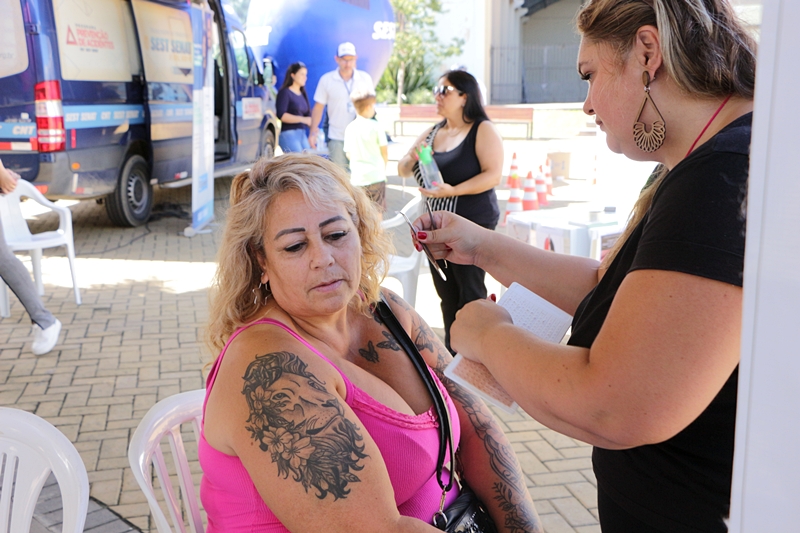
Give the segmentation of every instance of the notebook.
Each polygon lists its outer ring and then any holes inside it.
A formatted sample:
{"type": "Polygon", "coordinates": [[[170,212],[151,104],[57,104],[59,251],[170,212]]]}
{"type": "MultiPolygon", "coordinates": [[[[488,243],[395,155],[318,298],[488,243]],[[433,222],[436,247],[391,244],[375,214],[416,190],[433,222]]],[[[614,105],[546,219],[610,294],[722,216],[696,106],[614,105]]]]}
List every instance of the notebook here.
{"type": "MultiPolygon", "coordinates": [[[[516,282],[508,288],[497,303],[508,311],[514,324],[529,331],[544,340],[557,343],[561,342],[570,326],[573,319],[570,315],[516,282]]],[[[454,359],[446,368],[444,374],[455,382],[476,394],[489,403],[513,414],[518,408],[517,404],[494,378],[483,364],[466,359],[458,353],[454,359]]]]}

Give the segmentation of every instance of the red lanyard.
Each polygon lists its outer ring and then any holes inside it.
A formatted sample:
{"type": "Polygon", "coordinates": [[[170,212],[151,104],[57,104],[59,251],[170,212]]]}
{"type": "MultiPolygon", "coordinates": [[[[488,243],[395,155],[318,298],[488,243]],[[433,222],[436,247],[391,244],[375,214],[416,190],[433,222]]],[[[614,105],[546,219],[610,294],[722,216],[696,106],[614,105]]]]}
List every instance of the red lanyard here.
{"type": "Polygon", "coordinates": [[[704,134],[714,120],[724,107],[731,97],[729,94],[716,111],[695,140],[688,151],[685,157],[688,157],[692,152],[700,139],[704,134]]]}

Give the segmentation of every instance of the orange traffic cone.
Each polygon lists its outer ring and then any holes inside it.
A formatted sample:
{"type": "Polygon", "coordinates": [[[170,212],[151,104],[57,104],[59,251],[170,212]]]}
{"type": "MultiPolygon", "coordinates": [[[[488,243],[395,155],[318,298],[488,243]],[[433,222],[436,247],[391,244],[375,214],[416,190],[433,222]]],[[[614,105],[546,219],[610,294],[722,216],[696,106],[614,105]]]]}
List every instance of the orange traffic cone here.
{"type": "Polygon", "coordinates": [[[551,168],[551,162],[549,158],[545,161],[544,172],[544,176],[546,187],[546,191],[547,195],[552,195],[553,184],[551,168]]]}
{"type": "Polygon", "coordinates": [[[510,168],[510,172],[507,181],[507,185],[509,189],[518,188],[519,186],[519,178],[517,162],[517,157],[516,153],[513,153],[512,160],[510,168]]]}
{"type": "Polygon", "coordinates": [[[535,181],[531,172],[529,172],[524,182],[524,192],[522,200],[522,209],[525,211],[538,210],[539,208],[535,185],[535,181]]]}
{"type": "MultiPolygon", "coordinates": [[[[536,177],[535,184],[535,188],[537,195],[539,206],[543,207],[548,205],[547,194],[547,189],[545,180],[543,175],[540,172],[536,177]]],[[[543,169],[540,167],[540,171],[543,169]]]]}
{"type": "Polygon", "coordinates": [[[519,180],[518,177],[511,180],[515,183],[509,183],[510,195],[508,202],[507,202],[505,215],[503,219],[502,225],[505,226],[509,213],[516,212],[520,212],[523,210],[522,201],[522,191],[519,187],[519,180]]]}

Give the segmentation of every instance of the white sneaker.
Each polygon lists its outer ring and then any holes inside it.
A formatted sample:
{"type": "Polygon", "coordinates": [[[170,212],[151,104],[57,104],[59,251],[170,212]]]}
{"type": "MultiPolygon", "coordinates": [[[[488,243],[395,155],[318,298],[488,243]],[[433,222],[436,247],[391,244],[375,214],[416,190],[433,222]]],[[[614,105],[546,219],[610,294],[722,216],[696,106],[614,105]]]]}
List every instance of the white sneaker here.
{"type": "Polygon", "coordinates": [[[57,343],[62,326],[62,324],[57,318],[52,325],[43,330],[39,325],[34,325],[34,340],[32,346],[32,352],[36,355],[43,355],[51,351],[57,343]]]}

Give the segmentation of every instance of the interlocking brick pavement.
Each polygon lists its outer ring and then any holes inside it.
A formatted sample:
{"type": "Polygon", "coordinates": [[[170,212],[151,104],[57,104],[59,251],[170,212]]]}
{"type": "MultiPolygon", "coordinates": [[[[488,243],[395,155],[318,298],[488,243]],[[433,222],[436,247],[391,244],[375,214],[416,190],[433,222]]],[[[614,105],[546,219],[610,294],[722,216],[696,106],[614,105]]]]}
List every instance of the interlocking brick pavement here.
{"type": "MultiPolygon", "coordinates": [[[[136,425],[155,402],[173,394],[203,387],[203,366],[212,359],[202,345],[203,327],[207,317],[207,292],[219,237],[216,233],[202,234],[189,239],[181,234],[189,221],[173,216],[190,210],[190,188],[158,191],[156,201],[166,215],[139,228],[120,229],[110,225],[102,205],[86,201],[72,206],[76,242],[77,270],[84,305],[75,305],[65,256],[61,250],[46,250],[43,264],[46,292],[44,303],[65,325],[56,350],[42,357],[32,356],[29,320],[18,300],[11,296],[11,317],[0,320],[0,405],[23,409],[40,415],[58,427],[77,446],[89,473],[93,513],[106,509],[114,512],[87,524],[87,531],[106,533],[152,529],[148,506],[127,465],[127,444],[136,425]]],[[[525,414],[496,413],[511,440],[526,474],[529,488],[548,533],[574,532],[598,533],[595,480],[591,470],[590,447],[545,428],[525,414]]],[[[216,180],[217,220],[223,220],[229,180],[216,180]]],[[[56,220],[45,213],[29,219],[33,232],[54,228],[56,220]]],[[[396,190],[389,189],[390,209],[398,209],[405,202],[396,190]]],[[[48,531],[53,524],[39,515],[34,531],[48,531]]],[[[421,282],[420,290],[432,290],[432,284],[421,282]]],[[[191,468],[198,479],[200,472],[195,460],[191,468]]],[[[193,437],[187,434],[190,449],[194,446],[193,437]]],[[[407,249],[411,245],[401,242],[397,247],[407,249]]]]}

